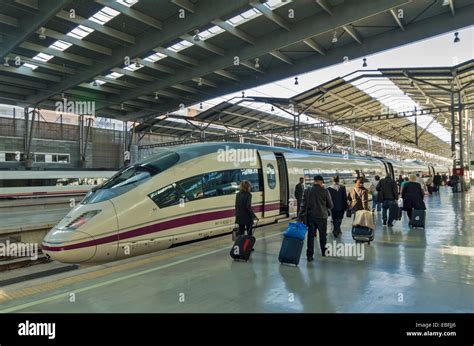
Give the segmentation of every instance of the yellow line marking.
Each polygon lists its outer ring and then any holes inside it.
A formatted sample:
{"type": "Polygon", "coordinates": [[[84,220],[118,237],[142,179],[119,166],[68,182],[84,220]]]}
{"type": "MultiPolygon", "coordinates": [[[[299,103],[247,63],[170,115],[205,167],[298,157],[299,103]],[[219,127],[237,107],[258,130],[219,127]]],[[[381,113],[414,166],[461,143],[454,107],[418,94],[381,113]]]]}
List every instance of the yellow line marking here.
{"type": "MultiPolygon", "coordinates": [[[[36,287],[31,287],[21,290],[17,290],[15,294],[0,296],[0,302],[7,300],[17,299],[21,297],[55,289],[61,287],[83,281],[80,279],[90,279],[98,277],[124,269],[128,269],[131,267],[138,266],[135,261],[117,267],[96,271],[98,272],[87,273],[72,277],[63,279],[43,286],[39,289],[36,287]],[[129,264],[136,264],[133,266],[127,264],[129,264]],[[62,284],[58,285],[59,281],[62,284]]],[[[138,272],[130,274],[124,276],[74,290],[74,293],[80,293],[111,284],[163,269],[183,263],[203,257],[226,250],[230,250],[228,246],[222,248],[207,252],[170,263],[138,272]]],[[[67,292],[27,303],[0,310],[0,313],[8,313],[55,300],[60,298],[69,296],[70,292],[67,292]]],[[[160,256],[156,256],[149,259],[138,261],[141,264],[151,262],[160,256]]],[[[279,231],[278,233],[263,237],[258,239],[266,239],[274,237],[281,234],[279,231]]],[[[180,254],[191,251],[180,251],[180,254]]]]}

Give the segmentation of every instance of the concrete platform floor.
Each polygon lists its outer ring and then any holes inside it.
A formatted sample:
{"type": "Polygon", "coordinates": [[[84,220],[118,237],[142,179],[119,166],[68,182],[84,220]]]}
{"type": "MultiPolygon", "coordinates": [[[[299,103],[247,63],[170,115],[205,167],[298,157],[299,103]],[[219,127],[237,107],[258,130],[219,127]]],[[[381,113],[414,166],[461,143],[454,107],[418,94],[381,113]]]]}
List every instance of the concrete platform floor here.
{"type": "MultiPolygon", "coordinates": [[[[189,312],[193,313],[222,312],[226,313],[241,312],[474,312],[474,190],[466,194],[454,194],[442,188],[441,194],[427,198],[427,229],[408,229],[406,216],[391,229],[381,226],[381,217],[379,213],[375,241],[365,248],[365,260],[359,261],[354,257],[323,258],[318,254],[313,262],[307,263],[304,253],[298,267],[280,265],[277,259],[286,222],[258,228],[256,248],[249,263],[233,262],[228,253],[232,244],[230,236],[220,237],[118,262],[84,268],[46,278],[0,288],[0,312],[189,312]]],[[[350,233],[350,220],[346,218],[343,224],[342,243],[353,243],[350,233]]],[[[332,242],[334,238],[330,234],[327,239],[332,242]]]]}

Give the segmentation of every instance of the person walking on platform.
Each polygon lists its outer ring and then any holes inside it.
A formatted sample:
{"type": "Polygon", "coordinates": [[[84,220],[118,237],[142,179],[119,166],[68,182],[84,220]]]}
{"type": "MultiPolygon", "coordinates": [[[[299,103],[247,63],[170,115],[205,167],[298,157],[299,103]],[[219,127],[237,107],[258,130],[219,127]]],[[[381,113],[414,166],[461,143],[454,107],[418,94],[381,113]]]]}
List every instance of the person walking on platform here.
{"type": "Polygon", "coordinates": [[[344,214],[348,206],[348,202],[346,190],[345,186],[339,184],[340,181],[339,176],[333,176],[333,184],[328,189],[333,203],[333,207],[331,210],[331,214],[333,226],[333,235],[337,238],[341,233],[341,224],[344,217],[344,214]]]}
{"type": "Polygon", "coordinates": [[[312,262],[314,254],[314,239],[316,235],[316,231],[319,230],[319,239],[322,256],[325,256],[327,225],[327,219],[329,215],[329,210],[333,208],[333,203],[330,194],[327,189],[323,187],[324,181],[323,177],[317,174],[314,178],[314,183],[312,187],[306,189],[302,200],[300,213],[298,218],[308,226],[307,247],[307,260],[312,262]]]}
{"type": "Polygon", "coordinates": [[[439,192],[439,188],[440,188],[442,182],[442,178],[440,174],[438,173],[437,172],[433,180],[434,188],[433,192],[439,192]]]}
{"type": "Polygon", "coordinates": [[[354,215],[359,210],[370,210],[368,199],[368,190],[363,186],[364,180],[363,178],[358,178],[355,183],[355,186],[351,190],[348,197],[349,207],[352,211],[354,215]]]}
{"type": "Polygon", "coordinates": [[[301,201],[303,197],[305,186],[303,177],[300,177],[299,179],[299,183],[295,186],[295,190],[294,193],[297,203],[297,218],[299,214],[301,201]]]}
{"type": "Polygon", "coordinates": [[[433,180],[434,180],[432,176],[430,174],[428,178],[425,183],[428,192],[431,196],[433,192],[433,180]]]}
{"type": "Polygon", "coordinates": [[[378,192],[378,200],[382,202],[382,207],[383,211],[382,215],[383,219],[383,225],[387,225],[387,212],[388,214],[388,226],[391,227],[393,226],[393,222],[397,215],[392,215],[394,214],[388,212],[391,206],[397,203],[398,199],[398,187],[395,181],[388,175],[385,178],[381,179],[376,188],[378,192]]]}
{"type": "Polygon", "coordinates": [[[252,203],[251,186],[249,181],[243,180],[240,183],[240,191],[236,194],[235,207],[235,221],[239,226],[239,234],[244,235],[246,230],[248,235],[252,235],[253,221],[258,219],[253,211],[252,207],[252,203]]]}
{"type": "Polygon", "coordinates": [[[377,212],[380,212],[382,207],[380,202],[378,200],[378,194],[376,188],[376,187],[380,180],[380,176],[376,175],[371,183],[370,187],[369,185],[368,193],[372,195],[372,209],[377,210],[377,212]]]}
{"type": "Polygon", "coordinates": [[[422,177],[421,178],[419,173],[417,173],[416,176],[416,182],[419,183],[422,188],[423,191],[426,192],[427,192],[427,188],[425,182],[422,177]]]}
{"type": "Polygon", "coordinates": [[[409,220],[409,227],[411,224],[413,209],[423,210],[427,210],[424,201],[424,193],[419,183],[417,183],[417,179],[416,175],[410,175],[410,182],[406,183],[402,191],[403,208],[407,213],[409,220]]]}

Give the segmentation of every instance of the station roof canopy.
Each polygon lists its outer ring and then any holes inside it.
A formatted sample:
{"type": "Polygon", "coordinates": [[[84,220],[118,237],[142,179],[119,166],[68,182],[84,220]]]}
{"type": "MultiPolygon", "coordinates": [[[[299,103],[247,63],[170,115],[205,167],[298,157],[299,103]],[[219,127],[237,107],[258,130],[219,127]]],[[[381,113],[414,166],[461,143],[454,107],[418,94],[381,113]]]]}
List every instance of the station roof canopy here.
{"type": "Polygon", "coordinates": [[[132,120],[174,111],[182,104],[187,106],[220,96],[341,62],[344,55],[354,59],[471,25],[474,17],[474,5],[471,0],[434,1],[430,0],[370,0],[364,1],[320,0],[271,0],[264,2],[257,0],[208,1],[204,0],[179,0],[165,1],[145,0],[90,0],[76,1],[0,0],[0,98],[0,103],[55,109],[55,102],[65,98],[70,101],[93,101],[98,116],[127,120],[132,120]]]}

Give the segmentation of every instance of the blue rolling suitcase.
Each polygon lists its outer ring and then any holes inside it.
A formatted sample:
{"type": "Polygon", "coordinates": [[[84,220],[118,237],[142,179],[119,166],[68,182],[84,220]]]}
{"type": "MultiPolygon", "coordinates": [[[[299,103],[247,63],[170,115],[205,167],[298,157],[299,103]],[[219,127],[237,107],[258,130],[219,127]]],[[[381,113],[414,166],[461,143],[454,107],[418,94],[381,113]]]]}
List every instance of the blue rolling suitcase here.
{"type": "Polygon", "coordinates": [[[412,217],[410,221],[410,225],[413,227],[425,228],[425,210],[418,209],[414,209],[412,215],[412,217]]]}
{"type": "Polygon", "coordinates": [[[296,238],[288,237],[284,237],[280,251],[279,256],[279,262],[283,264],[284,263],[293,264],[298,266],[303,248],[304,240],[296,238]]]}

